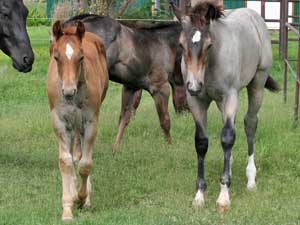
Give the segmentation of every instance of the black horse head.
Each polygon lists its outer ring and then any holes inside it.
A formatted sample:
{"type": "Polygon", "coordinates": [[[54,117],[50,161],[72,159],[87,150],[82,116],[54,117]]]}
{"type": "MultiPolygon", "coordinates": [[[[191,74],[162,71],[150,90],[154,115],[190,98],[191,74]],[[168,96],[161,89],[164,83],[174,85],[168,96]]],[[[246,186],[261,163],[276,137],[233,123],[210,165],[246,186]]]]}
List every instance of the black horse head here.
{"type": "Polygon", "coordinates": [[[0,49],[7,55],[12,59],[14,68],[21,72],[27,72],[31,71],[34,60],[34,55],[31,47],[30,42],[26,28],[26,20],[28,13],[28,11],[24,4],[22,0],[0,0],[0,49]]]}

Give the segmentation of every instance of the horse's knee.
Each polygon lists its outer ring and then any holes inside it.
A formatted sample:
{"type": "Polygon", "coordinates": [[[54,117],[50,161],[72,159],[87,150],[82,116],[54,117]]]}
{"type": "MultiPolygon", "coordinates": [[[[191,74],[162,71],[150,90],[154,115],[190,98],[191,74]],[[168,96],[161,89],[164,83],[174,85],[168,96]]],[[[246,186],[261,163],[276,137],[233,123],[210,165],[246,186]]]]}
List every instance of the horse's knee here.
{"type": "Polygon", "coordinates": [[[70,156],[66,156],[62,157],[59,158],[59,165],[61,170],[65,172],[69,171],[73,166],[73,161],[71,155],[70,156]]]}
{"type": "Polygon", "coordinates": [[[200,125],[196,123],[195,141],[195,146],[197,154],[201,157],[204,158],[207,152],[208,146],[208,141],[209,141],[205,134],[203,129],[200,125]]]}
{"type": "Polygon", "coordinates": [[[174,85],[176,86],[173,89],[173,103],[176,113],[180,113],[186,111],[188,111],[188,106],[186,98],[186,91],[184,87],[185,86],[178,86],[174,85]]]}
{"type": "Polygon", "coordinates": [[[231,149],[234,143],[235,139],[235,131],[232,125],[231,125],[228,121],[222,130],[221,137],[221,143],[224,150],[224,151],[228,150],[232,150],[231,149]]]}
{"type": "Polygon", "coordinates": [[[92,166],[92,160],[83,160],[79,162],[79,173],[82,177],[83,176],[87,177],[90,173],[92,166]]]}
{"type": "Polygon", "coordinates": [[[206,137],[200,137],[196,135],[195,136],[195,143],[196,151],[203,159],[207,151],[208,147],[208,138],[206,137]]]}

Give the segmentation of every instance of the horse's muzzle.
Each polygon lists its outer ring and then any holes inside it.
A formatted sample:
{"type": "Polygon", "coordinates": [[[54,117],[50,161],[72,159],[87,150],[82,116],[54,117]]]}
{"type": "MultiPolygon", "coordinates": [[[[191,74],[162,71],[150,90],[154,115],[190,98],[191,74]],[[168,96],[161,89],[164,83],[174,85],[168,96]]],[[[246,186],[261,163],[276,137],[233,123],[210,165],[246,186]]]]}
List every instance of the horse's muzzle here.
{"type": "Polygon", "coordinates": [[[13,63],[13,67],[19,71],[20,72],[27,73],[31,71],[32,70],[32,66],[34,61],[34,56],[28,56],[26,55],[22,57],[21,62],[20,62],[17,60],[13,58],[12,57],[13,63]]]}
{"type": "Polygon", "coordinates": [[[62,92],[65,99],[69,101],[73,100],[73,99],[75,96],[77,92],[77,89],[75,88],[69,88],[67,89],[62,89],[62,92]]]}
{"type": "Polygon", "coordinates": [[[198,96],[201,92],[203,87],[203,83],[201,82],[197,83],[197,84],[189,82],[187,82],[187,89],[191,96],[198,96]]]}

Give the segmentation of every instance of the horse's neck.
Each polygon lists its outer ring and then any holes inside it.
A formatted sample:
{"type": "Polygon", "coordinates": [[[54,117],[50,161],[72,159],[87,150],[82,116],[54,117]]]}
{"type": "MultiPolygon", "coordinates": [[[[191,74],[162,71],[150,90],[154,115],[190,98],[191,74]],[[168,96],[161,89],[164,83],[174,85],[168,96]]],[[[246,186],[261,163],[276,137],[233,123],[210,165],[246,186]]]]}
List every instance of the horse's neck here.
{"type": "Polygon", "coordinates": [[[82,65],[79,77],[79,86],[84,86],[82,85],[86,84],[87,76],[88,75],[86,69],[86,64],[84,60],[82,65]]]}
{"type": "Polygon", "coordinates": [[[180,25],[170,25],[172,26],[161,29],[156,30],[155,32],[160,39],[165,41],[169,46],[173,46],[178,45],[179,38],[181,31],[182,30],[180,25]]]}

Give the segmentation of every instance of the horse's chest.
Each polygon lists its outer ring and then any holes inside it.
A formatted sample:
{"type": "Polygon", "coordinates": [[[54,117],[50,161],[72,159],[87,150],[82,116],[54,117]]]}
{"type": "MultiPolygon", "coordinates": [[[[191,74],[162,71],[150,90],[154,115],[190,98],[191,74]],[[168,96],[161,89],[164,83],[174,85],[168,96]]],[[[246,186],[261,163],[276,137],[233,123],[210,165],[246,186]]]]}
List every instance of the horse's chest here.
{"type": "Polygon", "coordinates": [[[58,106],[56,110],[60,120],[64,125],[65,129],[68,131],[77,131],[81,133],[83,132],[85,122],[90,120],[90,116],[87,98],[84,97],[86,96],[79,96],[71,102],[64,101],[58,106]]]}
{"type": "Polygon", "coordinates": [[[226,95],[226,92],[228,89],[225,83],[226,82],[219,82],[216,80],[209,80],[209,79],[205,81],[205,91],[208,96],[212,99],[216,101],[217,101],[221,100],[224,95],[226,95]]]}

